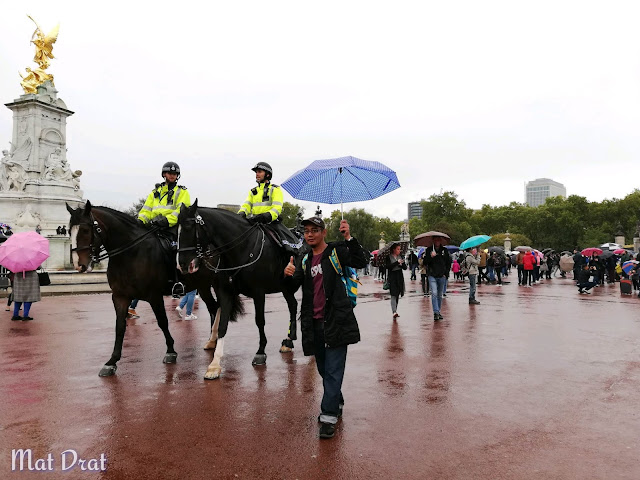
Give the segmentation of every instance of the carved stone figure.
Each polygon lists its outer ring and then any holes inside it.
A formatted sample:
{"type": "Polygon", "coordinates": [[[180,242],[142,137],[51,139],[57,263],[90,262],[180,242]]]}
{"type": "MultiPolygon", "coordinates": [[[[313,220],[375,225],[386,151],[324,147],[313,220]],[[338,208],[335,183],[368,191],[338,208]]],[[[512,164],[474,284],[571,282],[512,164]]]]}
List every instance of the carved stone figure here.
{"type": "Polygon", "coordinates": [[[68,181],[73,179],[73,175],[66,160],[62,157],[60,148],[56,148],[54,152],[50,153],[46,161],[45,166],[44,179],[49,180],[68,181]]]}
{"type": "Polygon", "coordinates": [[[77,170],[72,173],[72,183],[73,181],[74,190],[79,190],[80,186],[80,181],[79,177],[83,174],[81,170],[77,170]]]}
{"type": "Polygon", "coordinates": [[[0,163],[0,190],[9,191],[23,191],[26,185],[27,177],[25,166],[31,152],[32,144],[30,139],[26,139],[22,146],[14,150],[13,152],[3,151],[3,157],[0,163]]]}
{"type": "Polygon", "coordinates": [[[27,204],[25,210],[21,212],[17,215],[14,224],[20,227],[35,227],[41,223],[41,218],[39,214],[32,212],[30,204],[27,204]]]}

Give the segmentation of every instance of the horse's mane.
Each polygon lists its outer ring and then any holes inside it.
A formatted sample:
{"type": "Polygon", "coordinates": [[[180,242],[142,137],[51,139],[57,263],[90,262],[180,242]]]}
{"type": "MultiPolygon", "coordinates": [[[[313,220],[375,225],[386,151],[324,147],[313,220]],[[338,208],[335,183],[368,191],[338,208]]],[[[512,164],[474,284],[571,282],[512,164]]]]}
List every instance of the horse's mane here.
{"type": "Polygon", "coordinates": [[[126,213],[109,207],[103,206],[92,206],[92,208],[100,211],[104,211],[131,225],[137,225],[137,219],[126,213]]]}
{"type": "Polygon", "coordinates": [[[225,215],[230,217],[228,218],[234,218],[238,219],[240,218],[237,213],[231,211],[226,209],[210,207],[206,207],[198,206],[197,209],[200,210],[205,210],[210,211],[214,213],[220,213],[224,216],[225,215]]]}

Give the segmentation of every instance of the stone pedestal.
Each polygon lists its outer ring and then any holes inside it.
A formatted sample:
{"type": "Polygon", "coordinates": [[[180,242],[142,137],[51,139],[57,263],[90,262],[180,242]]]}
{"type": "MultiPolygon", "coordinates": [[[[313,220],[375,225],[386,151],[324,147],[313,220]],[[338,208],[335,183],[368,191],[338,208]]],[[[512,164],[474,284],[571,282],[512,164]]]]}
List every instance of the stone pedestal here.
{"type": "Polygon", "coordinates": [[[504,246],[505,252],[507,252],[511,251],[512,243],[512,241],[510,237],[508,231],[504,240],[504,246]]]}
{"type": "Polygon", "coordinates": [[[57,227],[68,224],[69,216],[65,203],[75,208],[84,202],[80,182],[81,170],[72,171],[67,159],[66,134],[66,119],[73,114],[62,100],[57,97],[57,89],[48,81],[38,87],[38,94],[26,94],[5,105],[13,112],[13,130],[10,150],[2,150],[2,159],[0,163],[0,221],[9,224],[15,232],[40,229],[41,233],[50,239],[51,257],[46,263],[49,269],[63,269],[69,267],[69,236],[55,236],[57,227]]]}
{"type": "Polygon", "coordinates": [[[48,235],[47,237],[49,241],[50,257],[45,262],[43,266],[48,270],[69,269],[73,269],[70,252],[70,243],[68,235],[48,235]]]}

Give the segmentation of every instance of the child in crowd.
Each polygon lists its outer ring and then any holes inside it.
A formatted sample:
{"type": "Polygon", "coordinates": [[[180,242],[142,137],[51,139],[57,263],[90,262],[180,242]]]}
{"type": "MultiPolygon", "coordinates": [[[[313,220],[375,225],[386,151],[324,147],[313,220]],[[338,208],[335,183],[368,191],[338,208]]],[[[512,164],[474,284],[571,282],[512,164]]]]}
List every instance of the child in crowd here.
{"type": "Polygon", "coordinates": [[[454,280],[462,280],[462,277],[460,271],[460,265],[457,259],[454,259],[452,263],[452,271],[454,275],[454,280]]]}

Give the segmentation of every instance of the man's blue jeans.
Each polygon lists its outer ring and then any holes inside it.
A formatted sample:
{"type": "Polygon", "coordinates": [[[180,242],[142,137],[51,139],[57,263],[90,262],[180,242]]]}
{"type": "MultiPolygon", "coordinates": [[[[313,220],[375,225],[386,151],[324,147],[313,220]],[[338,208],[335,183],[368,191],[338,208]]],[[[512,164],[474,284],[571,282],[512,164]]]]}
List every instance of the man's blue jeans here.
{"type": "Polygon", "coordinates": [[[188,316],[192,314],[192,310],[194,305],[196,292],[198,290],[193,290],[191,291],[186,293],[184,297],[180,300],[179,306],[181,309],[185,307],[186,304],[186,315],[188,316]]]}
{"type": "Polygon", "coordinates": [[[321,406],[320,422],[327,423],[336,424],[338,420],[338,416],[344,401],[341,390],[346,364],[347,350],[347,346],[333,347],[326,347],[324,340],[324,322],[319,320],[314,320],[314,340],[316,365],[319,373],[323,379],[323,385],[324,391],[321,406]]]}
{"type": "Polygon", "coordinates": [[[476,290],[476,286],[477,274],[469,274],[469,281],[470,285],[469,290],[469,300],[471,300],[475,299],[476,290]]]}
{"type": "Polygon", "coordinates": [[[445,281],[445,277],[438,277],[428,276],[431,292],[431,298],[433,310],[433,313],[440,313],[440,311],[442,300],[442,295],[444,291],[445,281]]]}

